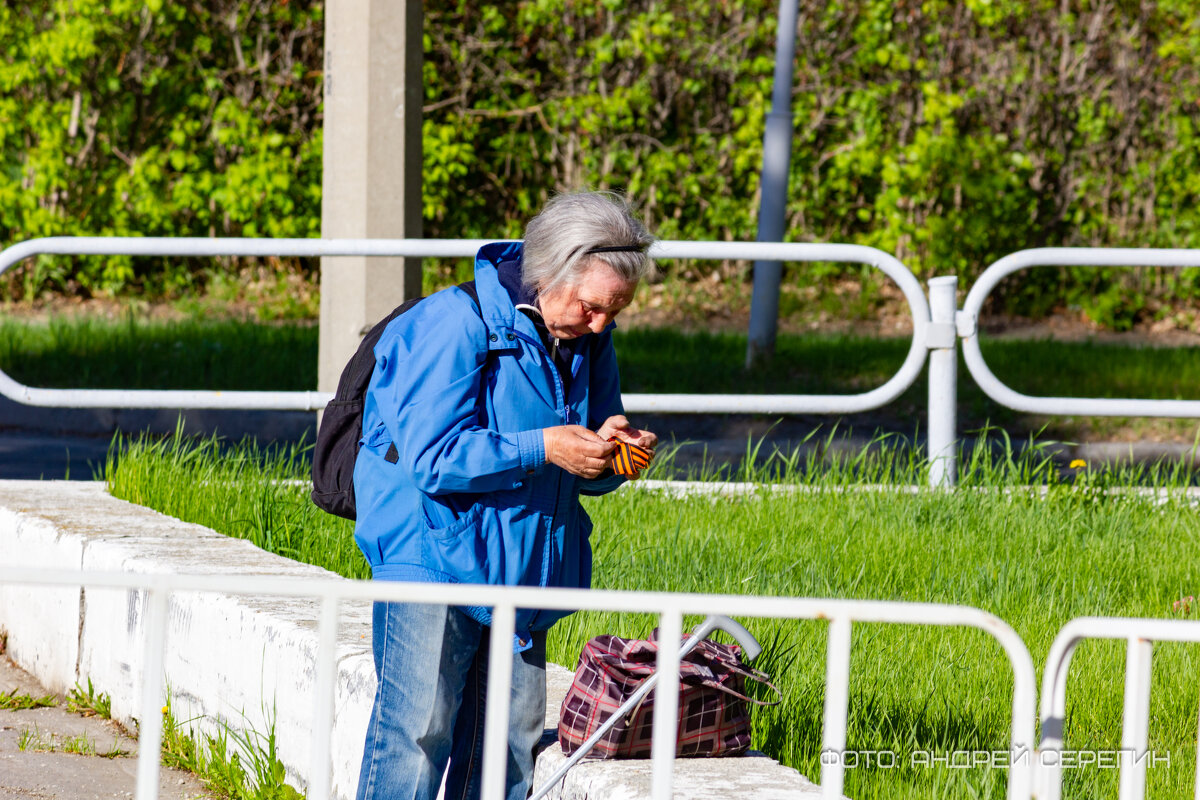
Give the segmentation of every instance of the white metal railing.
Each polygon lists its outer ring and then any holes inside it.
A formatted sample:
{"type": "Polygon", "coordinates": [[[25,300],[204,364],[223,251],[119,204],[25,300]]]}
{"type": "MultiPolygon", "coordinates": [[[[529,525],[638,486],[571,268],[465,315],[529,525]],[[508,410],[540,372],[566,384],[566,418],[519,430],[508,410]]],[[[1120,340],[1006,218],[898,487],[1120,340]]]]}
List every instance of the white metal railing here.
{"type": "MultiPolygon", "coordinates": [[[[701,259],[738,259],[783,262],[829,261],[867,264],[887,274],[903,291],[914,324],[911,345],[901,368],[881,386],[863,393],[839,395],[629,394],[622,396],[628,412],[699,413],[838,414],[868,411],[893,401],[916,381],[929,353],[928,442],[931,486],[951,486],[955,483],[956,451],[957,339],[961,337],[965,364],[980,388],[996,402],[1021,412],[1057,415],[1200,417],[1200,400],[1034,397],[1022,394],[1000,382],[982,359],[977,322],[986,298],[1003,277],[1026,268],[1051,265],[1200,267],[1200,250],[1048,248],[1019,251],[996,261],[983,272],[967,295],[962,310],[956,310],[954,276],[931,279],[929,302],[915,276],[894,257],[871,247],[842,244],[761,243],[660,241],[651,246],[650,255],[656,258],[701,259]]],[[[39,254],[173,256],[363,256],[472,257],[487,240],[273,239],[211,238],[53,237],[26,241],[0,251],[0,274],[23,259],[39,254]]],[[[69,407],[222,408],[293,410],[318,410],[332,397],[326,392],[288,392],[46,389],[24,386],[0,370],[0,394],[30,405],[69,407]]]]}
{"type": "Polygon", "coordinates": [[[1034,397],[1017,392],[1001,382],[988,367],[982,356],[978,334],[978,321],[985,299],[1004,277],[1018,271],[1037,266],[1079,266],[1088,267],[1119,266],[1200,267],[1200,249],[1068,248],[1040,248],[1019,251],[1003,257],[989,266],[972,286],[956,319],[957,334],[962,340],[964,360],[972,377],[982,390],[995,401],[1012,409],[1028,413],[1058,415],[1176,417],[1200,417],[1200,400],[1173,400],[1055,397],[1034,397]]]}
{"type": "MultiPolygon", "coordinates": [[[[684,614],[829,620],[821,776],[822,798],[842,798],[845,763],[839,756],[846,750],[852,622],[971,627],[988,633],[1001,645],[1014,672],[1010,745],[1013,753],[1032,753],[1036,687],[1035,670],[1024,642],[1003,620],[975,608],[924,603],[553,589],[231,575],[219,576],[85,572],[0,566],[0,584],[33,584],[138,589],[148,593],[137,786],[137,800],[157,800],[164,692],[163,657],[167,631],[169,595],[174,592],[213,592],[225,594],[320,598],[321,603],[316,660],[311,771],[308,782],[308,798],[326,800],[330,792],[330,734],[333,718],[336,631],[339,603],[344,600],[377,600],[493,607],[487,697],[505,701],[487,706],[484,738],[483,799],[498,800],[503,794],[511,672],[511,650],[516,608],[602,610],[658,613],[660,641],[680,641],[684,614]]],[[[652,798],[663,800],[672,796],[678,693],[665,691],[654,706],[652,752],[652,798]]],[[[1017,800],[1031,796],[1034,775],[1029,758],[1011,762],[1007,798],[1017,800]]],[[[665,686],[678,684],[679,657],[676,648],[660,648],[656,665],[665,686]]]]}
{"type": "MultiPolygon", "coordinates": [[[[24,259],[38,255],[107,255],[205,257],[234,256],[263,257],[369,256],[455,257],[473,256],[486,240],[449,240],[293,239],[176,237],[47,237],[21,242],[0,251],[0,275],[24,259]]],[[[0,370],[0,394],[27,405],[73,408],[131,408],[291,410],[314,411],[323,408],[333,394],[314,391],[236,391],[49,389],[25,386],[0,370]]]]}
{"type": "MultiPolygon", "coordinates": [[[[881,270],[897,283],[904,295],[913,319],[913,339],[908,353],[898,372],[881,386],[864,393],[840,395],[632,394],[622,396],[627,410],[634,412],[706,413],[850,413],[878,408],[892,401],[915,382],[924,364],[930,314],[922,286],[912,273],[893,256],[871,247],[843,244],[760,243],[658,241],[648,251],[652,258],[768,260],[786,262],[844,262],[865,264],[881,270]]],[[[42,254],[69,255],[196,256],[283,256],[292,257],[345,256],[472,257],[487,240],[461,239],[440,240],[191,238],[149,237],[52,237],[24,241],[0,252],[0,274],[23,259],[42,254]]],[[[24,404],[59,407],[226,408],[273,410],[319,410],[333,396],[326,392],[283,392],[47,389],[25,386],[0,371],[0,393],[24,404]]]]}
{"type": "Polygon", "coordinates": [[[915,382],[925,362],[930,321],[929,306],[920,283],[907,267],[893,256],[871,247],[843,244],[807,244],[661,241],[656,243],[648,253],[654,258],[733,259],[786,262],[836,262],[865,264],[880,270],[894,281],[904,294],[913,322],[912,341],[904,362],[895,375],[882,385],[868,392],[845,395],[822,395],[630,394],[622,396],[627,410],[638,412],[707,413],[812,413],[830,414],[854,413],[878,408],[894,400],[915,382]]]}
{"type": "MultiPolygon", "coordinates": [[[[1067,676],[1075,647],[1086,638],[1125,639],[1127,643],[1122,732],[1120,758],[1114,762],[1119,769],[1119,800],[1141,800],[1145,794],[1148,740],[1152,645],[1156,641],[1183,642],[1200,642],[1200,621],[1123,618],[1084,617],[1071,620],[1059,631],[1048,653],[1043,678],[1041,701],[1042,739],[1038,749],[1037,797],[1041,800],[1058,800],[1061,796],[1067,676]]],[[[1200,763],[1198,763],[1195,796],[1200,798],[1200,763]]]]}

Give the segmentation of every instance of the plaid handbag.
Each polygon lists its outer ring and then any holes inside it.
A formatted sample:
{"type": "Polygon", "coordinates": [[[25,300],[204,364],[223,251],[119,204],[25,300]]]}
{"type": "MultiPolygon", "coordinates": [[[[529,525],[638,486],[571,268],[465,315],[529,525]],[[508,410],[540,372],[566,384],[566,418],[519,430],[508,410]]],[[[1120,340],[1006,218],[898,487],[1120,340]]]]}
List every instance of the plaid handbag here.
{"type": "MultiPolygon", "coordinates": [[[[702,640],[681,660],[677,755],[686,757],[739,755],[750,748],[750,721],[748,703],[771,705],[779,703],[756,700],[745,695],[745,679],[757,680],[778,693],[766,674],[748,667],[740,660],[741,647],[702,640]]],[[[558,739],[564,754],[571,755],[654,673],[658,647],[656,629],[649,641],[602,635],[589,640],[581,653],[574,679],[561,706],[558,739]]],[[[592,749],[587,758],[649,758],[651,746],[653,709],[656,687],[625,719],[617,722],[592,749]]]]}

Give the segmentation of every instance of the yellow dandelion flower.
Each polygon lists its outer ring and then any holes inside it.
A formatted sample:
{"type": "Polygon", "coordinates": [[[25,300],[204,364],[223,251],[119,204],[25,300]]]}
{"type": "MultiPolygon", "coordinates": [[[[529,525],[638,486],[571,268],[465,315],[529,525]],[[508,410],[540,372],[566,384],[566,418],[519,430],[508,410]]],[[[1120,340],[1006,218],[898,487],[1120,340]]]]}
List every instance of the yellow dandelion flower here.
{"type": "Polygon", "coordinates": [[[167,714],[169,710],[167,706],[163,706],[162,709],[162,714],[167,714]]]}
{"type": "Polygon", "coordinates": [[[1086,462],[1082,459],[1073,459],[1069,464],[1069,468],[1073,469],[1077,469],[1086,467],[1086,462]]]}

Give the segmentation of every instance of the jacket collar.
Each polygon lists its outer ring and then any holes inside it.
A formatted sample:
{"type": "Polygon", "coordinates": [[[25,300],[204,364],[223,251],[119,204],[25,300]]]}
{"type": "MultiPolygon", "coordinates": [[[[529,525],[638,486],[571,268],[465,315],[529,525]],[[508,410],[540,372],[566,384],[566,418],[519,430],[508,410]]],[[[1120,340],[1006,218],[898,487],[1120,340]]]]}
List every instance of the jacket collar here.
{"type": "Polygon", "coordinates": [[[504,349],[512,346],[508,336],[516,332],[523,320],[530,329],[527,333],[535,334],[530,323],[515,308],[516,300],[511,296],[509,291],[501,282],[499,267],[506,262],[516,261],[519,265],[522,246],[521,242],[496,242],[485,245],[478,251],[475,262],[475,279],[481,315],[489,334],[489,350],[504,349]]]}

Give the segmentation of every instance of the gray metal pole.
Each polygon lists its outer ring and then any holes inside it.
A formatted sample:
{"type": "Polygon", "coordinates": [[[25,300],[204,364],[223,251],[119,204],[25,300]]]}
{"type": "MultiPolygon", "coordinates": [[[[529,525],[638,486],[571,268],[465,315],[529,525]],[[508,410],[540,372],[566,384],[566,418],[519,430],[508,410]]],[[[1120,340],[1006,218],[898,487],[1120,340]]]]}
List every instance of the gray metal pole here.
{"type": "Polygon", "coordinates": [[[929,350],[928,425],[928,446],[930,466],[929,483],[932,488],[950,488],[956,484],[956,464],[957,336],[955,328],[957,276],[946,276],[930,279],[929,284],[931,323],[927,339],[929,350]]]}
{"type": "MultiPolygon", "coordinates": [[[[798,0],[780,0],[772,105],[766,121],[763,150],[763,173],[760,186],[760,207],[757,236],[757,242],[778,242],[783,241],[792,137],[791,95],[798,9],[798,0]]],[[[747,368],[773,355],[776,335],[782,263],[775,261],[756,261],[754,267],[754,280],[746,364],[747,368]]]]}

